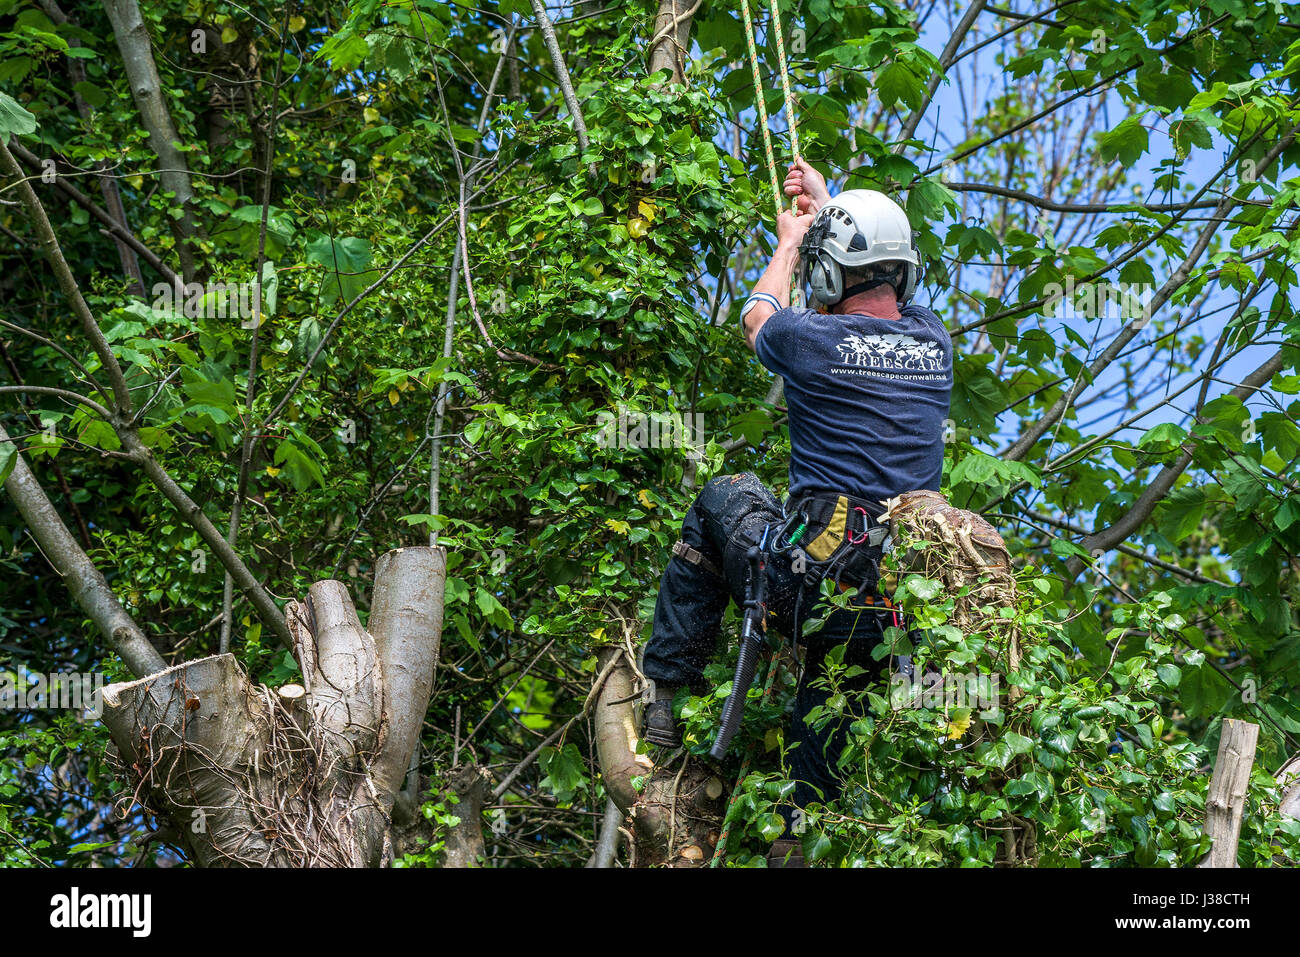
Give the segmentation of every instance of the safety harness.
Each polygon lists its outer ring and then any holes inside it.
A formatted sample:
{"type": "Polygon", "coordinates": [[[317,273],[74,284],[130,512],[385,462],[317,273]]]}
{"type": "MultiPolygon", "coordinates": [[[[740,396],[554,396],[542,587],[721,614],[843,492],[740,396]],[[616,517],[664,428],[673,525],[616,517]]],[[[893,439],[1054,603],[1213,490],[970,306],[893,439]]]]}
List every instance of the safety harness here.
{"type": "MultiPolygon", "coordinates": [[[[766,525],[759,542],[748,550],[741,647],[730,693],[726,700],[711,757],[721,759],[738,727],[765,637],[768,608],[766,567],[769,562],[788,561],[792,570],[802,574],[795,589],[790,640],[797,647],[802,629],[800,606],[805,591],[818,589],[823,581],[832,580],[841,591],[858,588],[858,605],[865,610],[890,611],[898,624],[897,612],[888,600],[877,594],[881,560],[889,543],[889,527],[880,523],[881,505],[844,494],[834,495],[807,495],[787,505],[785,521],[766,525]]],[[[714,573],[719,574],[699,551],[679,541],[673,553],[714,573]]]]}
{"type": "Polygon", "coordinates": [[[843,494],[808,494],[787,505],[785,522],[769,532],[770,542],[768,548],[774,556],[790,556],[793,562],[802,553],[806,567],[805,585],[815,586],[828,577],[842,587],[873,587],[879,579],[879,562],[889,535],[889,527],[878,522],[883,510],[882,504],[843,494]]]}

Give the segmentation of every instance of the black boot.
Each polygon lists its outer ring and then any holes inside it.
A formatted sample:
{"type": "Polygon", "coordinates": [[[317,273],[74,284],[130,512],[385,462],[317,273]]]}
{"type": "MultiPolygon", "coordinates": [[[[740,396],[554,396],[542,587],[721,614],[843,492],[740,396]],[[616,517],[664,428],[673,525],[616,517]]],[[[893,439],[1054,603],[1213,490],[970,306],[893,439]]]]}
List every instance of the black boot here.
{"type": "Polygon", "coordinates": [[[668,697],[653,701],[646,707],[643,724],[644,726],[643,735],[646,740],[661,747],[676,748],[682,746],[681,730],[672,710],[672,699],[668,697]]]}

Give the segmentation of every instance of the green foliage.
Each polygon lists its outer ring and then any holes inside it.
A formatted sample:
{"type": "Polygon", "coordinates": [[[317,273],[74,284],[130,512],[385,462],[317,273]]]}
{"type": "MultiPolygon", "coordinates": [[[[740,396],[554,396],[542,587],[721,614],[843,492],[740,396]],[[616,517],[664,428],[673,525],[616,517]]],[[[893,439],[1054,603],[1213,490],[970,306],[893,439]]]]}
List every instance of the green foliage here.
{"type": "MultiPolygon", "coordinates": [[[[1162,636],[1177,636],[1177,623],[1145,603],[1132,609],[1134,619],[1154,635],[1139,646],[1131,646],[1100,670],[1079,654],[1065,632],[1066,609],[1050,598],[1053,582],[1027,573],[1019,580],[1024,597],[1016,609],[986,609],[990,617],[1018,621],[1026,651],[1017,670],[1007,673],[1005,652],[980,631],[964,633],[947,622],[956,596],[942,594],[938,584],[912,575],[899,593],[912,620],[925,625],[925,639],[913,649],[900,631],[887,654],[913,653],[917,670],[946,676],[938,685],[877,684],[864,692],[841,691],[841,684],[862,670],[844,667],[832,653],[825,682],[829,702],[808,716],[815,725],[840,720],[849,728],[843,752],[830,756],[846,782],[839,800],[807,807],[800,836],[808,859],[838,866],[987,866],[1005,862],[1008,829],[1019,828],[1019,851],[1041,867],[1194,866],[1209,848],[1202,833],[1208,777],[1201,772],[1213,754],[1166,717],[1186,693],[1179,680],[1204,660],[1200,654],[1180,655],[1162,636]],[[1036,836],[1031,851],[1022,843],[1026,829],[1036,836]]],[[[734,864],[758,862],[764,846],[785,831],[778,807],[789,806],[793,786],[769,754],[744,781],[733,817],[747,847],[733,851],[734,864]]],[[[1242,866],[1261,866],[1300,855],[1300,825],[1278,815],[1279,788],[1265,772],[1252,777],[1240,856],[1242,866]]],[[[689,722],[695,715],[695,699],[682,710],[689,722]]]]}
{"type": "MultiPolygon", "coordinates": [[[[425,772],[468,760],[505,774],[566,725],[499,801],[519,830],[487,835],[499,863],[584,864],[606,794],[582,712],[600,644],[644,637],[659,577],[694,491],[713,474],[751,470],[781,493],[790,449],[783,408],[762,401],[770,380],[735,333],[736,312],[771,248],[770,195],[741,23],[731,4],[700,6],[685,88],[646,78],[643,58],[657,8],[645,1],[556,20],[590,140],[583,151],[527,0],[472,7],[425,0],[292,13],[259,3],[245,17],[208,2],[166,0],[143,9],[168,109],[192,174],[196,295],[178,299],[146,262],[143,296],[130,295],[118,249],[83,207],[26,170],[133,392],[142,441],[223,531],[245,475],[238,551],[279,599],[333,576],[358,595],[364,620],[376,556],[436,536],[449,549],[442,662],[420,749],[425,772]],[[701,415],[703,446],[625,447],[606,438],[661,418],[701,415]],[[215,287],[257,288],[262,324],[228,306],[215,287]],[[429,504],[433,444],[439,445],[439,505],[429,504]],[[456,312],[449,356],[443,350],[448,299],[456,312]],[[511,61],[500,61],[509,22],[517,25],[511,61]],[[467,262],[458,262],[462,185],[467,262]]],[[[852,716],[846,798],[811,815],[804,850],[820,863],[992,863],[1004,849],[994,823],[1010,814],[1035,822],[1040,863],[1096,866],[1190,864],[1198,854],[1207,769],[1225,716],[1259,722],[1262,736],[1240,855],[1243,866],[1294,854],[1294,826],[1279,823],[1267,774],[1298,748],[1300,643],[1294,607],[1300,523],[1291,480],[1299,450],[1294,214],[1296,57],[1279,4],[1087,0],[1027,22],[984,11],[979,36],[1005,35],[939,71],[936,36],[905,4],[811,0],[783,5],[803,153],[841,187],[883,188],[903,200],[926,263],[923,293],[953,331],[957,358],[944,484],[954,503],[982,511],[1003,529],[1021,572],[1028,651],[1013,681],[1024,697],[995,716],[890,706],[887,689],[833,696],[830,711],[852,716]],[[1090,370],[1132,317],[1097,308],[1098,291],[1177,276],[1177,288],[1099,373],[1090,370]],[[1118,551],[1090,554],[1082,533],[1112,526],[1188,451],[1193,458],[1118,551]],[[1284,360],[1263,397],[1223,395],[1277,348],[1284,360]],[[1003,453],[1064,401],[1066,412],[1015,461],[1003,453]],[[1051,287],[1073,285],[1072,312],[1049,305],[1051,287]],[[928,103],[924,120],[898,151],[903,120],[928,103]],[[1177,272],[1211,220],[1202,255],[1177,272]]],[[[170,661],[217,651],[225,573],[189,523],[127,462],[111,424],[47,395],[2,395],[0,413],[36,476],[127,609],[170,661]]],[[[103,9],[87,4],[58,24],[33,0],[0,0],[0,139],[21,143],[99,205],[98,169],[110,170],[134,236],[172,269],[182,268],[177,220],[103,9]]],[[[146,822],[103,815],[117,788],[103,766],[104,732],[51,714],[0,713],[0,855],[123,864],[146,822]],[[51,768],[67,766],[81,788],[52,788],[51,768]]],[[[46,340],[4,328],[2,384],[70,388],[105,404],[103,371],[39,255],[23,210],[1,205],[0,317],[46,340]]],[[[122,673],[5,498],[0,497],[0,654],[9,665],[122,673]]],[[[728,863],[758,863],[790,793],[779,759],[792,676],[783,668],[768,699],[755,688],[737,749],[758,755],[742,791],[728,863]]],[[[947,671],[997,671],[983,637],[953,634],[945,597],[916,580],[906,600],[930,631],[918,654],[947,671]]],[[[235,597],[231,647],[254,679],[282,685],[296,670],[242,596],[235,597]]],[[[711,693],[679,702],[691,751],[707,752],[735,661],[723,653],[708,671],[711,693]]],[[[779,162],[788,158],[773,36],[760,14],[758,41],[779,162]]],[[[444,834],[456,810],[440,796],[425,806],[444,834]]],[[[440,863],[441,836],[408,865],[440,863]]],[[[0,445],[0,479],[15,462],[10,443],[0,445]]]]}

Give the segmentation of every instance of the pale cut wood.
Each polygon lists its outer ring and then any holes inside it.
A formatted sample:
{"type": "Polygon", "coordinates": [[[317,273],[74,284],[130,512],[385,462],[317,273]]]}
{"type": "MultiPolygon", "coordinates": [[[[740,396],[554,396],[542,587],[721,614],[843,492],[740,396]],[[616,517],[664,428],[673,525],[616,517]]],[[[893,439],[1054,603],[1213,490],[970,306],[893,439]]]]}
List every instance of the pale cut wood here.
{"type": "Polygon", "coordinates": [[[1237,867],[1237,849],[1247,790],[1257,745],[1259,726],[1249,722],[1227,719],[1223,723],[1216,762],[1207,796],[1205,833],[1213,839],[1213,846],[1199,867],[1228,868],[1237,867]]]}

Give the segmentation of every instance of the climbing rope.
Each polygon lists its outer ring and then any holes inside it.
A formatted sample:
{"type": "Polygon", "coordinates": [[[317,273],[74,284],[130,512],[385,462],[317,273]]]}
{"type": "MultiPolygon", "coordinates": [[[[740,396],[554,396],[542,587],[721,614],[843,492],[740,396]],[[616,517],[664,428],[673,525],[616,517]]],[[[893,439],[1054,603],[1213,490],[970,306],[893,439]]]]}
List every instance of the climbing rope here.
{"type": "MultiPolygon", "coordinates": [[[[741,0],[746,38],[755,92],[755,103],[760,124],[773,195],[775,212],[779,218],[783,208],[765,101],[759,69],[753,22],[748,0],[741,0]]],[[[795,159],[800,156],[792,93],[790,85],[778,4],[778,0],[769,0],[784,98],[784,106],[790,135],[792,154],[795,159]]],[[[737,803],[755,750],[752,745],[746,751],[735,786],[725,812],[723,826],[709,866],[717,867],[724,858],[737,803]]],[[[778,669],[778,658],[773,654],[769,661],[763,692],[764,700],[771,695],[778,669]]],[[[791,303],[798,304],[797,278],[792,277],[791,303]]],[[[797,196],[791,196],[791,209],[797,211],[797,196]]]]}
{"type": "MultiPolygon", "coordinates": [[[[758,60],[752,16],[748,0],[741,0],[746,38],[755,92],[755,102],[760,124],[773,195],[775,211],[778,216],[782,210],[781,196],[758,60]]],[[[784,48],[784,42],[777,0],[770,0],[774,33],[778,54],[778,61],[784,98],[784,106],[790,134],[793,159],[800,156],[792,94],[784,48]]],[[[792,197],[791,208],[796,208],[797,197],[792,197]]]]}
{"type": "Polygon", "coordinates": [[[748,0],[741,0],[744,19],[745,32],[755,92],[755,100],[769,172],[774,201],[775,211],[778,217],[782,209],[781,197],[771,140],[768,118],[760,75],[752,19],[748,0]]]}
{"type": "MultiPolygon", "coordinates": [[[[749,0],[740,0],[741,12],[745,14],[745,42],[749,49],[749,65],[754,77],[754,106],[758,112],[758,121],[763,131],[763,151],[767,156],[767,172],[772,184],[772,200],[777,216],[781,216],[781,191],[780,180],[776,175],[776,157],[772,149],[772,135],[767,123],[767,104],[763,97],[763,81],[758,72],[758,46],[754,42],[754,18],[749,9],[749,0]]],[[[790,150],[796,160],[800,155],[800,135],[794,121],[794,96],[790,90],[789,70],[785,64],[785,37],[781,31],[781,13],[776,0],[769,0],[772,8],[772,28],[776,42],[777,63],[781,73],[781,90],[785,97],[785,118],[790,128],[790,150]]],[[[715,867],[727,854],[727,842],[735,816],[734,811],[754,754],[754,749],[752,745],[745,752],[745,759],[741,762],[740,773],[723,819],[723,829],[708,866],[715,867]]],[[[777,663],[775,653],[767,664],[767,681],[763,685],[763,698],[769,697],[776,680],[777,663]]],[[[790,280],[790,303],[798,305],[798,278],[793,276],[790,280]]],[[[790,209],[798,209],[798,196],[790,196],[790,209]]]]}
{"type": "MultiPolygon", "coordinates": [[[[781,195],[761,78],[752,16],[748,0],[741,0],[747,46],[755,92],[755,104],[760,124],[774,202],[775,215],[779,217],[782,211],[781,195]]],[[[778,0],[769,0],[772,13],[773,34],[778,52],[778,63],[784,98],[784,108],[787,119],[791,142],[792,155],[795,160],[800,156],[792,90],[790,85],[778,4],[778,0]]],[[[800,299],[797,277],[792,277],[790,304],[798,306],[800,299]]],[[[797,195],[791,198],[791,211],[797,211],[797,195]]]]}
{"type": "MultiPolygon", "coordinates": [[[[772,21],[778,57],[778,61],[791,142],[792,157],[798,160],[800,153],[793,101],[786,59],[783,34],[777,0],[769,0],[772,12],[772,21]]],[[[795,208],[797,197],[791,197],[792,209],[795,208]]]]}

